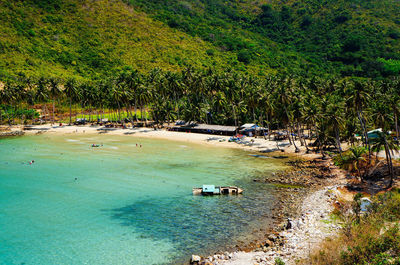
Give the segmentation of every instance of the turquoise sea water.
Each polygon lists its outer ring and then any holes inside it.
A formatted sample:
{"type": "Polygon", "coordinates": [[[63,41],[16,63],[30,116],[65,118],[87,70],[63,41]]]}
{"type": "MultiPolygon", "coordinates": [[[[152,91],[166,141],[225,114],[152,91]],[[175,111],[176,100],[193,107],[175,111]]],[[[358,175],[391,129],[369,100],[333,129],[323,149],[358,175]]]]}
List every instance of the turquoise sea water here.
{"type": "Polygon", "coordinates": [[[267,175],[283,166],[278,160],[253,157],[243,151],[168,141],[138,138],[129,136],[88,135],[54,136],[50,134],[15,138],[0,139],[0,264],[155,264],[178,263],[188,259],[191,253],[207,254],[211,251],[233,245],[247,232],[258,226],[260,221],[267,222],[273,195],[273,186],[252,182],[253,176],[261,174],[267,175]],[[191,195],[191,188],[202,184],[237,185],[246,189],[243,196],[202,197],[191,195]],[[104,147],[92,148],[91,143],[103,143],[104,147]],[[136,143],[141,143],[142,147],[136,147],[136,143]],[[30,160],[36,161],[30,166],[30,160]]]}

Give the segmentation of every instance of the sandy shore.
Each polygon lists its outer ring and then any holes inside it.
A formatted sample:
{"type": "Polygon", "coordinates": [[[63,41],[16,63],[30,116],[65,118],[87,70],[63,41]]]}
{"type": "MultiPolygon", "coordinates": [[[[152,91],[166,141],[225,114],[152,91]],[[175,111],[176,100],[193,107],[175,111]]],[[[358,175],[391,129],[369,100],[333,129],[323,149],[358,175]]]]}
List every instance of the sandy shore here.
{"type": "MultiPolygon", "coordinates": [[[[245,150],[263,152],[267,152],[278,151],[278,147],[286,152],[294,153],[294,147],[290,145],[288,141],[280,141],[278,142],[262,138],[247,137],[240,143],[232,142],[228,142],[229,136],[210,135],[204,134],[179,132],[163,130],[160,129],[156,130],[149,128],[130,128],[126,129],[118,128],[105,128],[101,126],[52,126],[48,124],[44,125],[38,125],[32,126],[29,130],[25,130],[25,135],[32,135],[41,133],[66,135],[75,134],[92,134],[115,135],[125,135],[135,137],[139,137],[187,142],[199,144],[204,144],[223,147],[226,148],[240,148],[245,150]]],[[[14,131],[23,129],[20,125],[12,128],[14,131]]],[[[300,143],[296,144],[300,147],[300,143]]]]}

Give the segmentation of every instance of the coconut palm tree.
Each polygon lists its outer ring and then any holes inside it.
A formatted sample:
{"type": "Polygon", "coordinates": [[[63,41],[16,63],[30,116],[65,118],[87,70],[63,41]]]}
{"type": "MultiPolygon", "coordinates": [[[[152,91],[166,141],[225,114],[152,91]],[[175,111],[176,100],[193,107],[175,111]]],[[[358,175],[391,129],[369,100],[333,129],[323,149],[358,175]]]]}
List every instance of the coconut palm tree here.
{"type": "MultiPolygon", "coordinates": [[[[46,79],[42,77],[38,79],[35,94],[35,102],[38,102],[43,103],[42,108],[43,115],[41,116],[46,116],[47,109],[46,102],[48,100],[49,96],[49,92],[47,86],[48,83],[46,79]]],[[[40,122],[42,125],[43,120],[44,119],[40,118],[40,122]]]]}
{"type": "Polygon", "coordinates": [[[52,99],[52,124],[54,124],[55,120],[55,102],[59,95],[60,95],[61,91],[59,84],[60,83],[58,79],[56,78],[50,78],[49,81],[49,94],[52,99]]]}
{"type": "Polygon", "coordinates": [[[358,178],[359,178],[362,183],[364,180],[363,174],[361,173],[361,169],[362,163],[364,163],[367,161],[364,155],[368,152],[367,151],[364,146],[357,146],[355,147],[351,147],[348,152],[346,156],[344,167],[350,170],[354,168],[357,172],[358,178]]]}
{"type": "Polygon", "coordinates": [[[335,136],[336,146],[339,152],[340,156],[342,156],[342,152],[340,136],[340,130],[342,127],[344,120],[343,115],[344,103],[342,99],[338,96],[334,95],[329,95],[327,99],[327,104],[324,116],[325,117],[328,124],[331,128],[334,133],[335,136]]]}
{"type": "Polygon", "coordinates": [[[359,79],[356,79],[349,82],[344,81],[342,84],[345,88],[347,99],[350,105],[352,105],[358,118],[363,132],[364,140],[364,144],[368,147],[369,155],[369,160],[371,156],[371,149],[368,138],[366,121],[364,117],[363,112],[365,108],[369,102],[371,98],[370,93],[371,87],[374,85],[359,79]]]}
{"type": "Polygon", "coordinates": [[[387,99],[388,104],[392,109],[394,124],[395,131],[396,133],[396,137],[398,145],[400,145],[400,130],[399,126],[400,110],[400,79],[395,79],[385,82],[387,87],[388,87],[386,91],[382,91],[384,92],[387,99]],[[389,95],[391,96],[386,96],[389,95]]]}
{"type": "Polygon", "coordinates": [[[69,102],[69,125],[73,124],[72,123],[72,102],[78,100],[79,96],[79,90],[77,89],[77,85],[75,79],[69,78],[71,79],[68,79],[65,85],[64,93],[66,97],[69,102]]]}
{"type": "Polygon", "coordinates": [[[3,99],[6,104],[5,108],[5,112],[7,116],[9,126],[12,126],[10,125],[14,124],[14,102],[16,101],[15,84],[10,82],[6,82],[4,85],[3,92],[3,99]],[[7,105],[11,104],[11,108],[7,105]],[[11,120],[12,118],[12,122],[11,120]]]}
{"type": "Polygon", "coordinates": [[[379,152],[383,147],[384,149],[389,173],[390,177],[390,181],[387,187],[388,188],[390,188],[393,184],[394,174],[394,170],[392,160],[392,153],[393,151],[398,149],[398,148],[394,141],[392,137],[388,135],[386,131],[377,131],[377,137],[374,141],[372,148],[374,151],[379,152]]]}

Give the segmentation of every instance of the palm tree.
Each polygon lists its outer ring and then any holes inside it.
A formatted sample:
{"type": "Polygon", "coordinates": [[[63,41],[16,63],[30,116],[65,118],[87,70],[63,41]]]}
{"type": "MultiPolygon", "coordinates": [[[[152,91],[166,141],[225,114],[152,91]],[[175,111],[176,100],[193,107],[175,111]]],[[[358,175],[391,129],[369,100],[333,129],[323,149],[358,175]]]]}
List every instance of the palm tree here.
{"type": "Polygon", "coordinates": [[[118,113],[118,118],[120,122],[121,120],[121,107],[122,99],[123,97],[122,92],[118,86],[113,86],[111,89],[110,94],[111,92],[111,96],[110,98],[114,104],[116,104],[118,108],[117,107],[118,113]]]}
{"type": "Polygon", "coordinates": [[[390,181],[387,187],[388,188],[390,188],[393,184],[394,174],[394,170],[392,162],[392,152],[393,150],[397,150],[397,147],[391,136],[387,136],[387,132],[385,131],[379,132],[381,131],[377,131],[377,137],[378,138],[374,139],[374,143],[372,147],[372,149],[378,152],[384,147],[386,159],[390,177],[390,181]]]}
{"type": "MultiPolygon", "coordinates": [[[[45,104],[42,106],[42,110],[43,114],[42,116],[46,116],[47,107],[46,106],[46,102],[49,96],[49,92],[47,88],[47,80],[44,78],[42,77],[38,80],[35,93],[35,102],[41,102],[45,104]]],[[[42,123],[43,119],[41,117],[40,119],[40,123],[42,123]]]]}
{"type": "Polygon", "coordinates": [[[60,94],[61,90],[59,84],[59,80],[55,78],[50,78],[49,81],[49,90],[50,96],[52,99],[52,108],[53,106],[52,114],[53,118],[52,119],[52,124],[54,124],[55,120],[55,103],[56,99],[60,94]]]}
{"type": "Polygon", "coordinates": [[[360,123],[363,132],[364,138],[364,144],[368,147],[369,155],[369,160],[371,157],[371,149],[368,138],[366,122],[363,115],[363,111],[365,107],[370,100],[371,97],[369,91],[371,87],[371,83],[366,82],[359,79],[355,79],[352,83],[344,82],[341,84],[346,87],[346,95],[348,95],[347,99],[353,107],[356,113],[360,123]]]}
{"type": "Polygon", "coordinates": [[[79,95],[79,91],[78,91],[75,79],[69,78],[71,79],[68,79],[65,85],[65,88],[63,92],[64,92],[66,96],[69,101],[69,125],[73,124],[72,123],[72,102],[78,99],[79,95]]]}
{"type": "Polygon", "coordinates": [[[340,156],[342,156],[342,151],[340,137],[340,128],[342,127],[343,121],[343,115],[344,103],[340,97],[335,95],[331,95],[333,96],[328,96],[327,101],[328,105],[326,106],[326,110],[324,115],[328,123],[328,126],[331,126],[335,136],[336,145],[339,152],[340,156]]]}
{"type": "Polygon", "coordinates": [[[386,94],[384,95],[391,95],[386,97],[389,105],[392,109],[394,122],[394,125],[396,133],[396,138],[398,142],[399,146],[400,144],[400,130],[399,126],[400,110],[400,79],[397,79],[387,82],[388,89],[387,90],[382,92],[386,94]]]}
{"type": "Polygon", "coordinates": [[[15,86],[16,85],[10,82],[6,82],[3,89],[3,100],[4,100],[6,104],[5,111],[7,115],[8,121],[9,126],[11,126],[14,121],[14,103],[16,99],[15,86]],[[6,105],[10,104],[11,105],[11,109],[6,105]],[[11,121],[11,117],[13,121],[12,123],[11,121]]]}
{"type": "Polygon", "coordinates": [[[361,167],[361,163],[366,162],[366,158],[363,156],[367,153],[366,152],[365,148],[361,146],[356,146],[358,147],[353,147],[349,149],[349,153],[346,157],[345,164],[344,166],[348,169],[351,167],[356,170],[359,178],[362,183],[364,180],[360,167],[361,167]]]}

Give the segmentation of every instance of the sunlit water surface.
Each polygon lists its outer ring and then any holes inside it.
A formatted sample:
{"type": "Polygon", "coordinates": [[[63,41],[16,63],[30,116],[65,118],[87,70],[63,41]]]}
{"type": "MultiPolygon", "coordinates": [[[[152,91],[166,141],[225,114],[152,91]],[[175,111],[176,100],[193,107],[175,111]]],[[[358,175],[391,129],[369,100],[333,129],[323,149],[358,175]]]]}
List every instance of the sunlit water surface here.
{"type": "Polygon", "coordinates": [[[63,136],[41,135],[15,138],[0,139],[0,264],[155,264],[178,263],[188,259],[191,253],[206,254],[213,250],[226,248],[233,245],[247,233],[260,225],[260,221],[267,222],[273,199],[273,186],[252,182],[253,176],[267,175],[283,167],[282,161],[261,157],[254,157],[243,151],[169,141],[146,139],[129,136],[89,135],[71,135],[63,136]],[[191,189],[202,184],[237,185],[245,189],[244,196],[218,196],[212,197],[192,196],[191,189]],[[104,147],[92,148],[92,143],[102,143],[104,147]],[[29,166],[31,160],[36,161],[29,166]]]}

